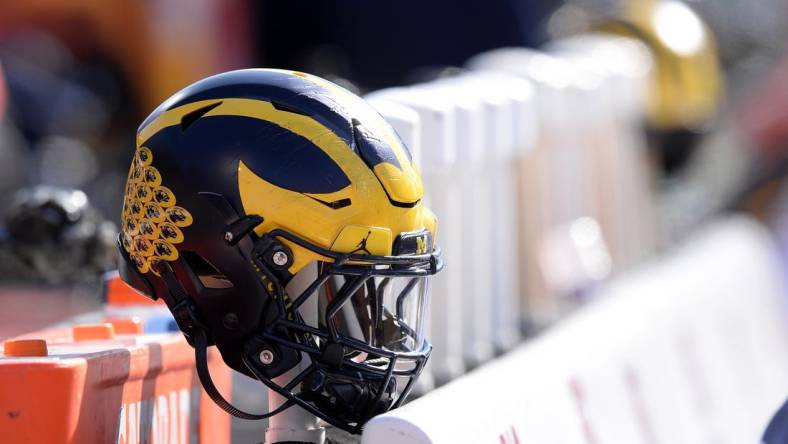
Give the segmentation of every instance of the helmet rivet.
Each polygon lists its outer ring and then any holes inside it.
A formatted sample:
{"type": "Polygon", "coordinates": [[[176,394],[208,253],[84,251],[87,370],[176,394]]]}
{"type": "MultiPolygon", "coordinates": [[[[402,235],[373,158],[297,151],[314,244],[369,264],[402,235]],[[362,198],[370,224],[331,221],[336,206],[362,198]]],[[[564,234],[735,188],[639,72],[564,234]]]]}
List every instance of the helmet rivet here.
{"type": "Polygon", "coordinates": [[[285,252],[281,251],[277,251],[273,254],[272,259],[273,263],[278,266],[282,266],[286,265],[289,259],[287,254],[285,252]]]}
{"type": "Polygon", "coordinates": [[[232,242],[233,238],[233,234],[229,231],[224,234],[224,238],[226,242],[232,242]]]}
{"type": "Polygon", "coordinates": [[[274,360],[274,355],[272,351],[267,349],[263,349],[260,353],[259,357],[262,364],[266,365],[270,365],[274,360]]]}
{"type": "Polygon", "coordinates": [[[240,321],[238,317],[235,313],[228,313],[222,318],[222,323],[224,327],[230,330],[234,330],[238,328],[240,321]]]}

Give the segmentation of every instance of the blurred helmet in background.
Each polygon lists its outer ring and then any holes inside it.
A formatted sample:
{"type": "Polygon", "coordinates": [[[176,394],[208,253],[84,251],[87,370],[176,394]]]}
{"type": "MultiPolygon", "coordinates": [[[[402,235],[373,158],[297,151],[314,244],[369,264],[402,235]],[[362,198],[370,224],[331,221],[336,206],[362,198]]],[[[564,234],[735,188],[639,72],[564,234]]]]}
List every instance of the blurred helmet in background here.
{"type": "Polygon", "coordinates": [[[723,91],[722,78],[714,37],[699,16],[685,4],[678,1],[635,1],[625,3],[622,16],[602,20],[594,27],[599,30],[635,38],[644,43],[653,55],[654,67],[653,76],[647,103],[647,130],[651,145],[655,148],[663,169],[668,174],[680,169],[689,159],[695,150],[701,136],[707,132],[719,109],[723,91]]]}
{"type": "Polygon", "coordinates": [[[104,219],[90,204],[84,191],[39,186],[19,191],[6,215],[3,248],[5,259],[2,263],[3,275],[13,281],[45,282],[53,284],[98,282],[102,273],[114,267],[115,259],[114,239],[116,231],[114,224],[104,219]]]}
{"type": "Polygon", "coordinates": [[[714,36],[699,15],[686,4],[677,0],[638,0],[617,2],[595,1],[576,1],[563,12],[558,11],[552,32],[559,35],[570,33],[595,31],[630,37],[642,42],[649,50],[653,59],[653,72],[648,94],[645,123],[649,141],[664,172],[670,174],[678,170],[688,161],[703,135],[708,133],[722,104],[724,84],[714,36]]]}

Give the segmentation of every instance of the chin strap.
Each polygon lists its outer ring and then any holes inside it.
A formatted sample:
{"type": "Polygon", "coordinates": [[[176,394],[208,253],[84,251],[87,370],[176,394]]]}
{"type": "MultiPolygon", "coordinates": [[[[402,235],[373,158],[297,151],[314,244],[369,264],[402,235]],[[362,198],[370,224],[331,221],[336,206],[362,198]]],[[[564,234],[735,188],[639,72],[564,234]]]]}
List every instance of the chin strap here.
{"type": "Polygon", "coordinates": [[[294,403],[288,400],[274,410],[263,414],[254,414],[246,412],[235,407],[223,397],[215,385],[210,375],[207,360],[207,353],[208,341],[205,327],[198,318],[195,306],[178,281],[172,269],[166,263],[159,271],[167,286],[174,303],[170,309],[179,326],[186,329],[192,339],[195,352],[195,363],[199,379],[203,388],[214,403],[227,413],[238,418],[249,420],[257,420],[269,418],[291,407],[294,403]]]}
{"type": "Polygon", "coordinates": [[[243,411],[235,407],[223,397],[214,384],[211,377],[207,363],[207,340],[205,332],[202,328],[194,328],[194,340],[195,358],[198,376],[201,383],[205,391],[215,404],[230,415],[243,419],[252,420],[256,420],[268,418],[282,412],[294,404],[289,400],[274,410],[263,414],[254,414],[243,411]]]}

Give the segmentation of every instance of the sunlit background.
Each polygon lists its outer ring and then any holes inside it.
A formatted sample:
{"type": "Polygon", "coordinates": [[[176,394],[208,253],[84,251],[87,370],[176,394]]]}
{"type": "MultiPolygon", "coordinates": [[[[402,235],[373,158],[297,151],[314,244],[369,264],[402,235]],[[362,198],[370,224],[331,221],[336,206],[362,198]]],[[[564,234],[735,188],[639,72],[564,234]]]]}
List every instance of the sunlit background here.
{"type": "MultiPolygon", "coordinates": [[[[788,59],[784,50],[788,27],[788,3],[783,1],[635,0],[517,1],[338,1],[148,0],[144,1],[28,0],[0,2],[0,340],[39,329],[102,308],[101,274],[114,268],[115,241],[125,181],[138,124],[165,98],[192,82],[215,73],[247,67],[285,68],[317,74],[369,99],[385,117],[397,115],[391,104],[405,105],[422,112],[434,101],[470,108],[486,100],[513,100],[510,112],[522,119],[513,125],[520,136],[505,156],[495,154],[499,138],[494,125],[480,126],[476,152],[458,128],[452,161],[441,163],[424,153],[421,166],[428,194],[441,220],[441,242],[454,270],[435,284],[432,311],[441,313],[456,292],[473,293],[492,318],[487,320],[489,360],[557,325],[595,300],[595,290],[631,277],[683,247],[697,233],[732,213],[743,213],[767,227],[777,253],[788,247],[788,195],[783,181],[788,171],[788,59]],[[479,223],[491,230],[515,233],[508,249],[475,247],[477,212],[491,212],[479,223]],[[504,330],[497,291],[514,294],[512,337],[504,330]],[[467,256],[487,268],[489,288],[463,274],[467,256]],[[525,83],[522,110],[516,111],[518,81],[525,83]],[[487,197],[473,198],[478,189],[488,189],[487,197]],[[496,267],[500,260],[503,255],[509,271],[496,267]],[[502,201],[484,206],[493,194],[502,201]]],[[[480,312],[465,302],[463,311],[448,311],[455,321],[433,317],[436,354],[431,382],[417,394],[428,398],[431,390],[486,362],[469,344],[468,326],[480,312]],[[441,368],[441,344],[457,343],[440,335],[460,338],[461,370],[441,368]]],[[[238,377],[234,396],[239,404],[264,408],[263,389],[238,377]]],[[[264,424],[233,421],[235,442],[262,440],[264,424]]],[[[435,149],[416,137],[422,153],[435,149]]],[[[788,274],[788,261],[776,266],[788,274]]]]}

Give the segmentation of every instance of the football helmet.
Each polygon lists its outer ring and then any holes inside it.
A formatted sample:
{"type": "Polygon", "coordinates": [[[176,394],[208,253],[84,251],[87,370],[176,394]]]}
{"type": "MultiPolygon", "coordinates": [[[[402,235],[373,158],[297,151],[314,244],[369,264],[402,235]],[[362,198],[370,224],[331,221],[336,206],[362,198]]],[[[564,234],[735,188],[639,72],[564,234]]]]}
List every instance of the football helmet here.
{"type": "Polygon", "coordinates": [[[428,278],[443,268],[439,249],[434,246],[437,218],[424,206],[421,178],[408,150],[392,128],[360,98],[324,79],[300,72],[266,69],[247,69],[220,74],[192,84],[162,103],[140,126],[126,187],[119,240],[121,278],[140,292],[165,301],[183,333],[196,350],[198,373],[205,389],[222,408],[239,417],[256,420],[296,404],[337,427],[357,434],[368,419],[401,404],[426,362],[431,348],[423,333],[427,314],[428,278]],[[275,411],[256,416],[233,408],[214,388],[204,364],[207,345],[216,345],[228,367],[261,381],[289,401],[275,411]]]}
{"type": "Polygon", "coordinates": [[[714,36],[699,15],[684,2],[676,0],[661,1],[647,0],[622,3],[622,9],[612,16],[598,20],[595,26],[596,30],[633,38],[643,43],[652,54],[654,63],[646,111],[646,129],[650,144],[655,148],[663,171],[670,174],[681,169],[690,159],[702,137],[707,134],[722,104],[724,82],[714,36]]]}
{"type": "Polygon", "coordinates": [[[70,284],[89,285],[98,284],[103,273],[113,268],[116,261],[114,242],[117,227],[103,216],[99,210],[93,206],[84,192],[79,190],[39,185],[31,188],[23,188],[14,194],[13,200],[4,217],[4,229],[0,239],[0,274],[6,279],[19,281],[46,282],[52,284],[70,284]]]}
{"type": "Polygon", "coordinates": [[[635,0],[616,2],[593,0],[575,0],[562,7],[555,15],[551,26],[556,37],[592,31],[630,38],[640,42],[652,57],[651,73],[647,90],[644,123],[647,139],[662,173],[669,176],[681,170],[690,160],[705,136],[712,130],[724,101],[725,82],[714,35],[695,10],[682,0],[635,0]]]}

